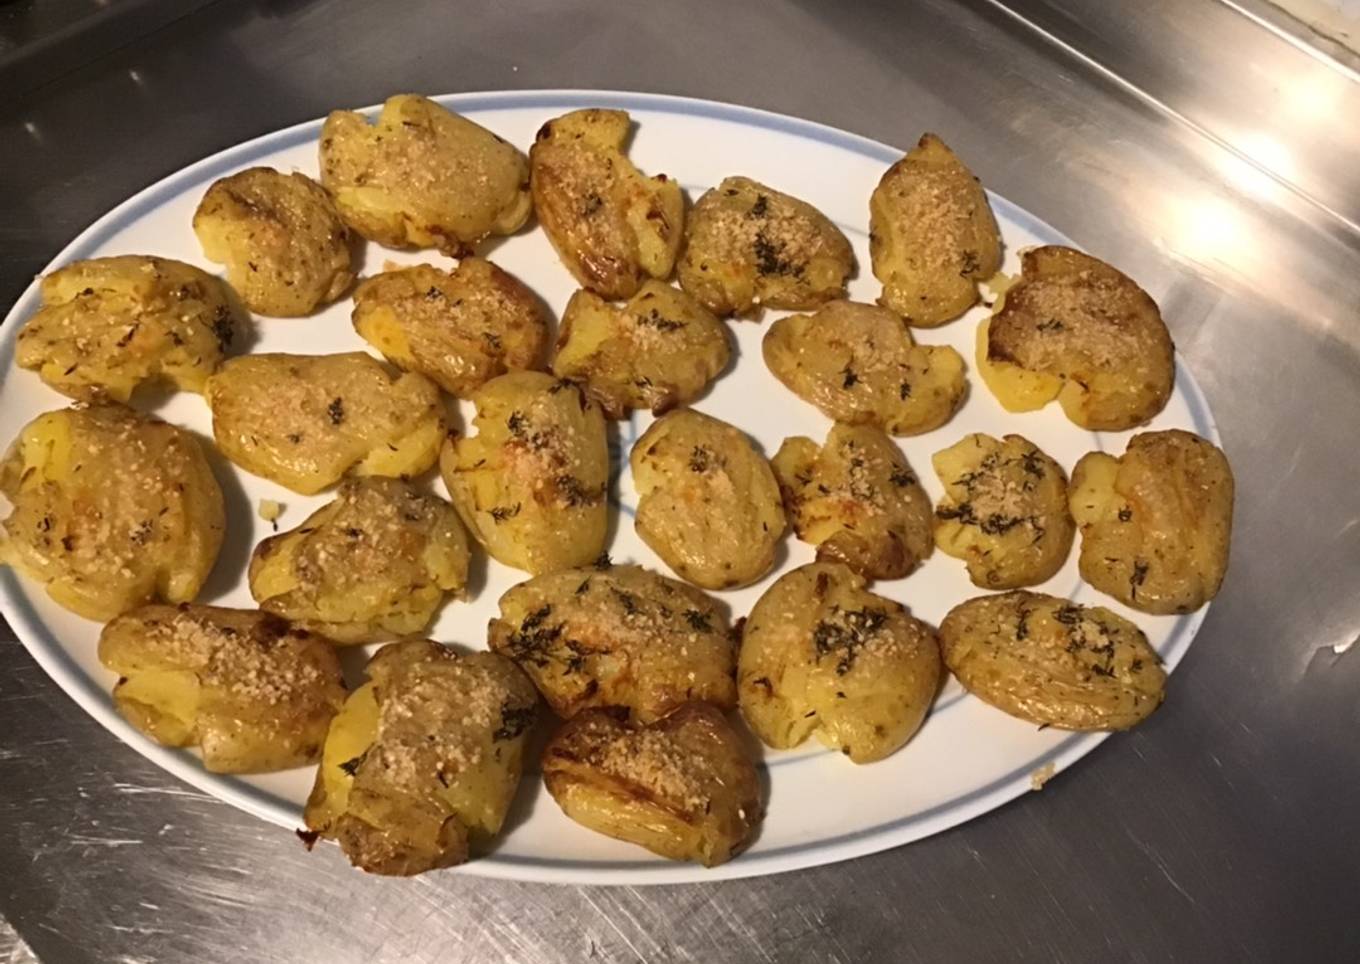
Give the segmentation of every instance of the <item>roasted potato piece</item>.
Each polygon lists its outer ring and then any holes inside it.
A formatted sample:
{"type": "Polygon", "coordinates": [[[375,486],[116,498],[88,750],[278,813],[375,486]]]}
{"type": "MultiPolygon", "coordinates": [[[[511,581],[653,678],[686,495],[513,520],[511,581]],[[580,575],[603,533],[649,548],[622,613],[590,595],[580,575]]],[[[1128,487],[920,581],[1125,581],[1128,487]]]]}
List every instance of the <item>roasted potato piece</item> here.
{"type": "Polygon", "coordinates": [[[223,494],[195,437],[185,430],[118,405],[107,404],[53,411],[37,417],[23,429],[0,464],[0,491],[13,507],[0,535],[0,561],[44,586],[54,601],[85,618],[104,621],[151,601],[182,602],[194,599],[214,565],[224,536],[223,494]]]}
{"type": "Polygon", "coordinates": [[[633,446],[630,462],[638,498],[635,521],[636,533],[681,577],[704,588],[725,589],[747,585],[769,573],[786,523],[779,487],[769,463],[745,434],[728,423],[689,409],[669,414],[655,421],[633,446]]]}
{"type": "Polygon", "coordinates": [[[534,208],[547,236],[566,267],[580,283],[608,300],[632,297],[646,277],[664,279],[670,276],[683,236],[683,197],[678,183],[662,174],[649,178],[640,173],[623,152],[631,124],[627,111],[587,109],[574,111],[543,124],[529,153],[534,208]]]}
{"type": "Polygon", "coordinates": [[[360,476],[414,476],[432,466],[445,434],[444,408],[437,386],[417,373],[394,375],[366,353],[356,352],[320,356],[264,354],[231,358],[208,382],[204,395],[212,412],[214,437],[223,454],[242,468],[305,495],[317,493],[349,473],[360,476]]]}
{"type": "Polygon", "coordinates": [[[440,457],[441,472],[456,509],[471,532],[493,558],[507,565],[538,574],[585,565],[604,552],[607,522],[608,453],[602,414],[575,386],[541,372],[517,372],[495,378],[474,392],[476,436],[447,440],[440,457]]]}
{"type": "Polygon", "coordinates": [[[549,335],[548,319],[536,296],[518,279],[482,258],[465,257],[451,273],[426,264],[386,271],[363,281],[356,291],[353,323],[357,333],[399,367],[425,375],[450,393],[463,398],[492,378],[513,370],[535,369],[540,364],[549,335]]]}
{"type": "Polygon", "coordinates": [[[460,591],[467,583],[469,554],[466,534],[451,504],[400,479],[368,478],[342,481],[334,500],[308,517],[299,528],[268,538],[257,546],[248,566],[250,591],[263,610],[275,613],[341,643],[372,642],[418,634],[428,625],[447,593],[460,591]]]}
{"type": "Polygon", "coordinates": [[[526,672],[558,715],[567,719],[590,707],[625,707],[637,721],[652,722],[688,700],[706,701],[728,709],[735,705],[734,674],[735,650],[720,606],[697,589],[636,566],[604,565],[539,576],[512,588],[500,598],[501,616],[489,623],[489,647],[513,660],[526,672]]]}
{"type": "Polygon", "coordinates": [[[114,619],[103,628],[97,649],[101,663],[120,677],[112,692],[115,707],[134,727],[161,744],[174,747],[198,746],[206,770],[222,773],[270,772],[317,762],[330,723],[346,697],[342,671],[335,650],[325,638],[291,626],[280,618],[255,611],[183,604],[143,606],[114,619]]]}
{"type": "Polygon", "coordinates": [[[1010,433],[1001,440],[976,432],[933,456],[934,469],[945,489],[945,497],[936,508],[935,542],[943,552],[965,561],[971,582],[984,589],[1006,589],[1039,584],[1055,575],[1067,559],[1074,537],[1074,524],[1069,511],[1067,478],[1061,466],[1024,437],[1010,433]]]}
{"type": "Polygon", "coordinates": [[[885,173],[870,199],[870,250],[874,275],[884,286],[879,302],[916,327],[934,327],[956,318],[979,300],[977,282],[991,278],[1001,267],[1001,238],[985,192],[971,170],[934,134],[926,133],[915,147],[885,173]]]}
{"type": "Polygon", "coordinates": [[[746,314],[761,305],[779,309],[811,310],[830,300],[845,297],[845,284],[855,266],[850,242],[831,220],[810,204],[744,177],[729,177],[703,194],[686,219],[686,247],[677,267],[681,287],[717,315],[746,314]]]}
{"type": "Polygon", "coordinates": [[[1174,379],[1174,346],[1155,302],[1132,280],[1102,261],[1064,246],[1043,246],[1023,253],[1021,279],[1006,291],[989,322],[986,334],[986,366],[981,366],[984,381],[1007,410],[1023,411],[1041,407],[1056,396],[1067,418],[1086,429],[1115,431],[1133,428],[1161,412],[1172,392],[1174,379]]]}
{"type": "Polygon", "coordinates": [[[1119,730],[1129,728],[1146,718],[1163,700],[1166,676],[1159,657],[1137,625],[1103,607],[1084,607],[1049,595],[1019,590],[971,599],[953,608],[940,626],[940,640],[945,663],[968,692],[1011,715],[1038,725],[1074,730],[1119,730]]]}
{"type": "Polygon", "coordinates": [[[840,562],[869,579],[897,579],[909,574],[929,555],[933,546],[931,503],[900,449],[877,427],[836,424],[821,447],[808,437],[787,438],[771,462],[798,538],[816,547],[819,560],[840,562]]]}
{"type": "Polygon", "coordinates": [[[420,95],[406,94],[389,97],[373,125],[362,114],[350,111],[332,111],[323,126],[320,147],[321,182],[333,197],[342,219],[358,234],[391,248],[436,248],[454,257],[468,253],[471,245],[490,235],[511,235],[525,223],[531,210],[528,165],[523,154],[494,133],[420,95]]]}
{"type": "Polygon", "coordinates": [[[585,289],[573,295],[564,314],[551,369],[559,376],[580,383],[611,419],[625,418],[631,409],[649,409],[659,414],[695,399],[727,364],[729,357],[728,333],[723,323],[687,294],[662,282],[648,279],[626,305],[617,308],[585,289]]]}
{"type": "Polygon", "coordinates": [[[1134,608],[1153,614],[1185,613],[1197,609],[1218,593],[1228,564],[1235,484],[1229,463],[1220,448],[1193,434],[1176,429],[1134,435],[1121,458],[1093,451],[1082,458],[1074,469],[1069,505],[1082,533],[1079,564],[1082,577],[1097,589],[1134,608]]]}
{"type": "Polygon", "coordinates": [[[631,727],[603,709],[586,711],[564,724],[544,750],[542,761],[546,788],[569,818],[599,833],[641,846],[671,860],[692,860],[711,867],[731,859],[749,844],[764,814],[756,770],[736,732],[718,709],[704,703],[689,703],[649,726],[631,727]]]}
{"type": "Polygon", "coordinates": [[[409,640],[384,646],[367,665],[369,681],[351,695],[331,725],[315,782],[303,815],[310,831],[337,841],[353,865],[375,874],[407,876],[467,861],[471,846],[499,833],[520,781],[525,743],[538,715],[538,700],[531,684],[506,658],[483,652],[462,655],[429,640],[409,640]]]}
{"type": "Polygon", "coordinates": [[[834,420],[852,425],[873,424],[896,436],[921,434],[945,424],[961,404],[966,390],[963,359],[952,347],[917,345],[900,319],[886,308],[838,300],[809,315],[792,315],[774,322],[764,337],[762,348],[767,367],[790,390],[834,420]]]}

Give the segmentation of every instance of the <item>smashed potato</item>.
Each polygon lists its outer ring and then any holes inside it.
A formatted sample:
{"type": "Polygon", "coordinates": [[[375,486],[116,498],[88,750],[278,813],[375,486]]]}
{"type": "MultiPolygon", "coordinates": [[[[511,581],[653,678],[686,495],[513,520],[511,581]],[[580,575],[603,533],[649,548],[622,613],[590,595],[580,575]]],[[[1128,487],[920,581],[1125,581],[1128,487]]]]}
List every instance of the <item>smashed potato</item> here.
{"type": "Polygon", "coordinates": [[[408,876],[467,861],[471,845],[489,840],[499,832],[518,788],[525,745],[538,716],[538,699],[530,683],[508,660],[485,651],[463,655],[429,640],[411,640],[385,645],[367,665],[368,682],[353,693],[331,725],[314,785],[303,814],[310,831],[336,841],[354,866],[375,874],[408,876]]]}
{"type": "Polygon", "coordinates": [[[725,589],[746,585],[764,576],[774,565],[775,549],[787,525],[779,487],[768,462],[747,436],[730,424],[692,410],[681,410],[657,419],[635,443],[629,459],[638,496],[635,524],[638,535],[681,577],[704,588],[725,589]]]}
{"type": "Polygon", "coordinates": [[[42,307],[29,319],[17,337],[15,359],[20,368],[35,371],[46,385],[74,399],[127,401],[141,383],[161,378],[184,390],[198,392],[220,362],[234,335],[234,316],[222,281],[191,265],[169,259],[141,256],[120,256],[75,262],[44,277],[41,283],[42,307]]]}
{"type": "Polygon", "coordinates": [[[321,182],[333,197],[342,219],[359,235],[392,248],[436,248],[455,258],[468,252],[470,246],[490,235],[509,235],[525,224],[531,209],[527,160],[521,152],[492,132],[420,95],[404,94],[388,98],[375,124],[353,111],[333,111],[323,125],[320,146],[321,182]]]}
{"type": "Polygon", "coordinates": [[[737,733],[718,709],[704,703],[689,703],[649,726],[631,727],[605,710],[590,710],[563,724],[543,752],[542,763],[546,788],[569,818],[596,832],[637,845],[672,860],[693,860],[711,868],[732,858],[749,844],[764,814],[756,770],[737,733]]]}
{"type": "Polygon", "coordinates": [[[467,537],[452,505],[400,479],[368,478],[342,481],[334,500],[313,513],[298,528],[263,540],[252,553],[248,575],[251,593],[262,608],[342,643],[371,642],[417,634],[427,626],[447,594],[461,590],[467,582],[469,559],[467,537]]]}
{"type": "Polygon", "coordinates": [[[1180,429],[1135,434],[1120,458],[1097,452],[1084,455],[1074,470],[1069,504],[1083,535],[1079,559],[1081,576],[1094,587],[1141,611],[1157,614],[1184,613],[1195,610],[1217,594],[1227,569],[1233,512],[1234,478],[1225,454],[1212,443],[1180,429]]]}
{"type": "Polygon", "coordinates": [[[687,294],[662,282],[648,280],[625,305],[617,308],[585,289],[572,296],[564,314],[551,369],[560,377],[581,383],[610,419],[622,419],[632,409],[649,409],[660,415],[697,397],[727,364],[730,353],[727,329],[716,317],[687,294]]]}
{"type": "Polygon", "coordinates": [[[623,707],[638,721],[652,722],[688,700],[702,700],[728,709],[736,703],[733,681],[735,651],[721,607],[698,589],[638,567],[602,565],[539,576],[512,588],[500,598],[501,615],[489,624],[489,647],[515,661],[530,677],[556,713],[565,719],[592,707],[623,707]]]}
{"type": "Polygon", "coordinates": [[[864,579],[839,563],[812,563],[785,574],[760,597],[745,624],[738,665],[738,693],[742,714],[761,740],[774,748],[792,748],[812,736],[860,764],[885,758],[905,744],[920,727],[936,695],[941,675],[940,654],[933,629],[910,616],[899,603],[866,591],[864,579]]]}
{"type": "Polygon", "coordinates": [[[135,728],[165,746],[200,748],[204,769],[220,773],[260,773],[316,763],[330,723],[345,698],[343,675],[335,650],[327,640],[261,612],[185,604],[179,606],[147,605],[115,618],[104,627],[97,646],[100,663],[121,677],[113,690],[114,706],[135,728]]]}
{"type": "Polygon", "coordinates": [[[840,562],[869,579],[897,579],[911,573],[930,553],[933,545],[931,504],[902,451],[877,427],[836,424],[821,447],[808,437],[787,438],[771,462],[798,538],[816,547],[819,560],[840,562]]]}
{"type": "Polygon", "coordinates": [[[685,251],[677,266],[681,287],[717,315],[747,314],[760,305],[780,309],[811,310],[830,300],[844,297],[846,283],[855,266],[850,242],[831,220],[810,204],[744,177],[727,177],[718,187],[705,192],[687,216],[685,251]]]}
{"type": "Polygon", "coordinates": [[[105,404],[54,411],[38,416],[24,428],[0,464],[0,493],[13,505],[0,536],[0,561],[44,586],[53,600],[85,618],[104,621],[151,601],[182,602],[194,599],[214,565],[224,536],[223,495],[196,438],[187,431],[119,405],[105,404]]]}
{"type": "Polygon", "coordinates": [[[260,354],[230,359],[207,383],[204,394],[212,413],[214,437],[223,454],[242,468],[305,495],[317,493],[349,473],[361,476],[413,476],[433,465],[445,433],[444,409],[437,386],[419,374],[404,373],[396,377],[366,353],[356,352],[319,356],[260,354]]]}
{"type": "Polygon", "coordinates": [[[1061,466],[1024,437],[1010,433],[1001,440],[975,432],[932,457],[935,471],[945,489],[945,497],[936,508],[935,542],[943,552],[965,561],[972,584],[987,589],[1007,589],[1038,584],[1054,576],[1066,561],[1074,537],[1074,524],[1068,509],[1068,481],[1061,466]]]}
{"type": "Polygon", "coordinates": [[[608,453],[602,414],[575,386],[541,372],[517,372],[492,379],[474,393],[476,436],[448,439],[440,456],[441,472],[456,509],[471,532],[493,558],[509,566],[537,574],[588,564],[604,551],[607,523],[608,453]]]}
{"type": "Polygon", "coordinates": [[[971,599],[953,608],[940,626],[940,638],[945,663],[968,692],[1011,715],[1038,725],[1074,730],[1119,730],[1129,728],[1146,718],[1163,700],[1166,676],[1159,658],[1138,626],[1103,607],[1085,607],[1048,595],[1019,590],[971,599]]]}
{"type": "Polygon", "coordinates": [[[1089,430],[1127,430],[1145,422],[1161,411],[1172,393],[1174,378],[1174,346],[1155,302],[1136,283],[1103,261],[1064,246],[1043,246],[1023,253],[1021,279],[1007,290],[986,327],[986,366],[980,366],[984,381],[1007,410],[1024,411],[1042,407],[1056,397],[1068,419],[1089,430]]]}
{"type": "Polygon", "coordinates": [[[664,175],[645,177],[622,152],[632,123],[627,112],[619,110],[587,109],[570,112],[544,124],[529,152],[534,209],[543,228],[565,266],[581,284],[608,300],[630,298],[647,277],[664,279],[670,276],[683,235],[683,197],[678,183],[664,175]]]}
{"type": "Polygon", "coordinates": [[[917,345],[902,320],[885,308],[847,301],[834,301],[811,315],[792,315],[776,321],[765,335],[762,348],[767,367],[787,388],[834,420],[852,425],[873,424],[898,437],[928,432],[947,422],[962,402],[966,388],[962,358],[952,347],[917,345]]]}
{"type": "Polygon", "coordinates": [[[1001,239],[985,192],[974,175],[935,134],[926,133],[916,147],[886,171],[870,199],[870,250],[874,275],[884,284],[879,302],[899,314],[912,326],[933,327],[956,318],[979,301],[977,282],[991,278],[1001,268],[1001,239]]]}

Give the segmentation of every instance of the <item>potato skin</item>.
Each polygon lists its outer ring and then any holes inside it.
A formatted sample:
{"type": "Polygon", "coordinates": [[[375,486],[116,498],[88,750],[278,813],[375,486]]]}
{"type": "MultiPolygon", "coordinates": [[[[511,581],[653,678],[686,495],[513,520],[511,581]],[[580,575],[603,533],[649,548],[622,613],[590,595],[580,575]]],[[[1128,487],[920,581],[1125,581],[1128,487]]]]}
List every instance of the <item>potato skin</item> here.
{"type": "Polygon", "coordinates": [[[855,267],[850,243],[836,225],[812,205],[745,177],[729,177],[702,195],[686,218],[686,246],[677,267],[680,286],[716,315],[745,315],[762,305],[778,309],[809,310],[845,295],[845,283],[855,267]]]}
{"type": "Polygon", "coordinates": [[[585,565],[604,552],[607,524],[608,453],[603,418],[598,407],[589,401],[576,386],[540,372],[516,372],[489,381],[474,393],[476,436],[448,439],[440,456],[441,472],[457,511],[472,534],[493,558],[507,565],[538,574],[585,565]]]}
{"type": "Polygon", "coordinates": [[[223,494],[195,437],[182,429],[117,404],[72,407],[40,415],[23,429],[0,464],[0,491],[13,507],[0,535],[0,561],[44,586],[54,601],[82,616],[102,622],[151,601],[183,602],[194,599],[214,565],[224,536],[223,494]]]}
{"type": "Polygon", "coordinates": [[[809,315],[792,315],[776,321],[765,335],[761,349],[768,368],[787,388],[834,420],[852,425],[873,424],[896,436],[916,435],[939,427],[949,420],[962,402],[966,389],[962,357],[951,347],[917,345],[900,319],[886,308],[847,301],[835,301],[809,315]]]}
{"type": "Polygon", "coordinates": [[[422,95],[404,94],[388,98],[374,125],[358,112],[332,111],[323,126],[320,147],[321,180],[347,225],[365,238],[393,248],[435,248],[455,258],[470,252],[470,246],[490,235],[509,235],[523,226],[531,210],[527,160],[520,151],[480,125],[447,110],[422,95]]]}
{"type": "Polygon", "coordinates": [[[1189,613],[1217,595],[1227,568],[1233,515],[1234,478],[1226,456],[1213,444],[1189,432],[1170,430],[1133,435],[1122,458],[1096,452],[1085,455],[1075,466],[1069,504],[1083,534],[1079,560],[1081,576],[1099,590],[1136,609],[1153,614],[1189,613]]]}
{"type": "Polygon", "coordinates": [[[147,605],[112,619],[101,632],[97,653],[102,664],[121,677],[112,692],[116,709],[136,728],[165,746],[198,746],[206,770],[222,773],[255,773],[277,771],[318,761],[329,724],[346,697],[342,670],[331,642],[274,616],[254,611],[183,604],[179,606],[147,605]]]}
{"type": "Polygon", "coordinates": [[[617,308],[585,289],[573,295],[564,313],[551,369],[560,377],[583,384],[588,395],[599,403],[607,418],[622,419],[633,409],[649,409],[658,415],[696,399],[727,364],[730,354],[728,330],[715,316],[686,293],[662,282],[648,279],[626,304],[617,308]]]}
{"type": "Polygon", "coordinates": [[[788,513],[799,538],[817,547],[818,560],[841,562],[868,579],[896,579],[906,576],[928,557],[933,547],[931,503],[900,449],[877,427],[836,424],[822,447],[805,437],[787,438],[772,461],[788,513]]]}
{"type": "Polygon", "coordinates": [[[525,744],[538,716],[538,700],[531,684],[507,659],[485,651],[463,655],[429,640],[408,640],[384,646],[367,665],[368,682],[353,693],[332,723],[304,817],[309,830],[338,842],[353,865],[374,874],[408,876],[467,861],[470,845],[497,835],[519,786],[525,744]]]}
{"type": "Polygon", "coordinates": [[[1105,608],[1074,605],[1062,598],[1021,590],[971,599],[953,608],[941,624],[940,637],[945,663],[969,692],[1006,713],[1035,724],[1079,731],[1128,729],[1144,719],[1163,701],[1166,675],[1155,652],[1138,626],[1105,608]]]}
{"type": "Polygon", "coordinates": [[[737,588],[760,579],[773,567],[776,547],[787,525],[778,484],[767,460],[757,451],[749,438],[731,424],[686,408],[658,418],[636,442],[629,459],[639,499],[634,523],[639,536],[682,578],[706,589],[737,588]]]}
{"type": "Polygon", "coordinates": [[[913,149],[886,172],[870,199],[870,250],[874,275],[884,284],[879,303],[901,315],[909,325],[933,328],[958,316],[978,302],[977,282],[990,278],[1001,268],[1001,245],[999,231],[984,190],[968,168],[936,135],[927,132],[913,149]]]}
{"type": "Polygon", "coordinates": [[[355,292],[352,320],[356,331],[397,367],[422,374],[453,395],[464,397],[492,378],[510,371],[539,368],[549,335],[549,321],[536,295],[516,278],[483,258],[467,257],[450,273],[427,264],[392,270],[365,279],[355,292]]]}
{"type": "Polygon", "coordinates": [[[640,846],[671,860],[692,860],[709,867],[724,863],[749,845],[764,814],[756,771],[737,733],[718,709],[704,703],[688,703],[651,725],[632,728],[605,710],[588,710],[562,725],[542,753],[545,786],[569,818],[595,831],[640,846]]]}
{"type": "Polygon", "coordinates": [[[529,152],[534,211],[563,263],[581,285],[609,300],[630,298],[647,277],[664,279],[670,276],[683,236],[684,203],[679,184],[663,175],[646,178],[622,152],[631,124],[627,111],[585,108],[545,122],[529,152]]]}
{"type": "Polygon", "coordinates": [[[212,412],[214,438],[222,453],[241,468],[303,494],[315,494],[347,475],[414,476],[428,469],[435,461],[446,430],[443,404],[435,384],[415,373],[392,374],[368,354],[353,352],[320,356],[265,354],[236,357],[224,364],[205,386],[205,397],[212,412]]]}
{"type": "Polygon", "coordinates": [[[735,705],[734,672],[735,648],[721,607],[700,590],[636,566],[605,565],[542,575],[511,588],[500,600],[501,616],[489,623],[489,648],[514,660],[526,672],[558,715],[566,719],[594,707],[621,707],[642,723],[652,722],[689,700],[702,700],[727,709],[735,705]]]}

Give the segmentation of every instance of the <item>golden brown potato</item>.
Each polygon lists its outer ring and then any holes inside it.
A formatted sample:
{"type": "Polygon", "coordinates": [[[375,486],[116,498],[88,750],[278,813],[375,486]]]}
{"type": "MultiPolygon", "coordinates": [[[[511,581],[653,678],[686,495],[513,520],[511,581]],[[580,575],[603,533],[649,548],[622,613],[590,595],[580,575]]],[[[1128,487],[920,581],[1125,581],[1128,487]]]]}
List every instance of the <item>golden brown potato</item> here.
{"type": "Polygon", "coordinates": [[[434,464],[445,433],[444,407],[437,386],[417,373],[394,375],[367,354],[356,352],[319,356],[263,354],[230,359],[206,384],[205,397],[212,412],[214,437],[223,454],[242,468],[302,494],[314,494],[339,480],[343,475],[405,477],[419,474],[434,464]]]}
{"type": "Polygon", "coordinates": [[[787,525],[778,484],[769,464],[746,435],[732,425],[687,408],[667,415],[654,422],[635,444],[629,457],[638,499],[634,526],[639,536],[681,577],[704,588],[725,589],[746,585],[764,576],[773,567],[776,547],[787,525]]]}
{"type": "Polygon", "coordinates": [[[1061,466],[1024,437],[1008,433],[1003,440],[975,432],[932,457],[935,471],[945,489],[945,497],[936,508],[935,542],[943,552],[965,561],[972,584],[987,589],[1008,589],[1041,583],[1055,575],[1068,558],[1075,527],[1067,506],[1067,478],[1061,466]]]}
{"type": "Polygon", "coordinates": [[[359,334],[400,368],[427,376],[453,395],[464,397],[492,378],[513,370],[534,369],[540,364],[548,338],[548,319],[536,296],[518,279],[482,258],[467,257],[450,273],[429,265],[389,270],[362,281],[354,296],[353,325],[359,334]]]}
{"type": "Polygon", "coordinates": [[[767,367],[790,390],[834,420],[852,425],[872,424],[896,436],[915,435],[931,430],[947,422],[962,402],[966,389],[962,357],[952,347],[917,345],[903,322],[887,308],[838,300],[809,315],[792,315],[776,321],[765,335],[762,348],[767,367]]]}
{"type": "Polygon", "coordinates": [[[320,147],[321,182],[333,197],[342,219],[358,234],[391,248],[436,248],[454,257],[468,253],[471,245],[490,235],[511,235],[525,223],[531,210],[528,167],[525,155],[497,135],[419,95],[406,94],[389,97],[374,125],[358,112],[332,111],[323,126],[320,147]]]}
{"type": "Polygon", "coordinates": [[[113,619],[102,630],[97,653],[103,665],[121,677],[113,690],[114,706],[134,727],[161,744],[174,747],[198,746],[206,770],[222,773],[256,773],[280,770],[317,762],[330,722],[346,697],[341,666],[330,642],[274,616],[254,611],[185,604],[177,606],[147,605],[113,619]]]}
{"type": "Polygon", "coordinates": [[[563,725],[545,749],[542,759],[546,787],[568,817],[596,832],[643,847],[668,859],[696,861],[710,867],[729,860],[749,844],[764,814],[756,771],[739,737],[720,711],[707,704],[690,703],[650,726],[631,727],[604,710],[588,710],[563,725]]]}
{"type": "Polygon", "coordinates": [[[658,415],[695,399],[727,364],[729,357],[728,334],[724,324],[687,294],[662,282],[647,280],[625,306],[614,306],[585,289],[572,296],[564,314],[551,369],[560,377],[582,383],[588,395],[600,404],[607,418],[622,419],[633,409],[650,409],[658,415]]]}
{"type": "Polygon", "coordinates": [[[583,285],[608,300],[630,298],[646,277],[666,279],[671,273],[683,235],[683,198],[679,184],[663,175],[646,178],[623,153],[631,123],[627,111],[590,109],[574,111],[543,124],[530,151],[534,211],[567,270],[583,285]]]}
{"type": "Polygon", "coordinates": [[[762,741],[775,748],[791,748],[814,736],[827,747],[839,750],[857,764],[885,758],[905,744],[920,727],[936,695],[941,677],[940,656],[934,630],[914,618],[898,603],[865,590],[865,580],[839,563],[812,563],[785,574],[762,595],[745,623],[738,665],[738,696],[743,716],[762,741]]]}
{"type": "Polygon", "coordinates": [[[717,315],[746,314],[762,305],[779,309],[811,310],[830,300],[845,297],[845,283],[855,267],[850,243],[836,225],[812,205],[743,177],[728,177],[716,188],[704,192],[686,220],[686,247],[677,267],[681,287],[717,315]]]}
{"type": "Polygon", "coordinates": [[[588,564],[604,551],[607,523],[608,453],[602,414],[575,386],[541,372],[517,372],[492,379],[474,393],[476,436],[448,439],[440,457],[442,475],[460,517],[489,554],[501,563],[537,574],[588,564]]]}
{"type": "Polygon", "coordinates": [[[1170,396],[1174,380],[1174,345],[1154,301],[1132,280],[1104,262],[1068,247],[1044,246],[1023,253],[1021,280],[1008,288],[987,325],[985,366],[979,366],[985,382],[1008,411],[1025,411],[1041,407],[1056,396],[1067,418],[1090,430],[1125,430],[1144,423],[1161,411],[1170,396]]]}
{"type": "Polygon", "coordinates": [[[1045,594],[1019,590],[971,599],[953,608],[941,624],[940,637],[944,661],[967,691],[1009,714],[1035,724],[1073,730],[1117,730],[1130,728],[1151,714],[1163,700],[1166,675],[1155,652],[1138,626],[1103,607],[1085,607],[1045,594]]]}
{"type": "Polygon", "coordinates": [[[896,579],[911,573],[930,553],[933,546],[931,503],[900,449],[877,427],[836,424],[821,447],[807,437],[787,438],[772,461],[790,517],[800,539],[817,547],[818,560],[840,562],[869,579],[896,579]]]}
{"type": "Polygon", "coordinates": [[[1080,572],[1085,581],[1133,608],[1158,615],[1194,611],[1218,593],[1228,564],[1235,482],[1225,454],[1212,443],[1180,429],[1135,434],[1121,458],[1097,452],[1088,453],[1075,466],[1070,496],[1071,510],[1081,528],[1080,572]]]}
{"type": "Polygon", "coordinates": [[[334,500],[308,517],[299,528],[268,538],[256,547],[249,565],[250,591],[263,610],[274,613],[341,643],[372,642],[418,634],[427,626],[447,594],[460,591],[467,583],[469,554],[466,535],[453,507],[436,496],[424,493],[408,482],[384,477],[342,481],[334,500]]]}
{"type": "Polygon", "coordinates": [[[558,715],[568,719],[586,708],[623,707],[638,721],[651,722],[690,700],[707,701],[728,709],[736,704],[733,680],[735,654],[729,628],[719,605],[697,589],[636,566],[610,566],[606,561],[595,567],[570,570],[537,577],[511,588],[500,600],[501,616],[489,623],[489,647],[513,660],[526,672],[558,715]]]}
{"type": "Polygon", "coordinates": [[[89,401],[104,399],[126,402],[140,383],[161,378],[184,390],[199,392],[232,341],[235,324],[227,290],[221,280],[191,265],[174,260],[142,256],[122,256],[75,262],[44,277],[41,284],[42,306],[28,321],[17,337],[15,360],[20,368],[36,371],[48,386],[72,398],[89,401]]]}
{"type": "Polygon", "coordinates": [[[27,424],[0,464],[0,491],[13,507],[0,536],[0,561],[44,586],[53,600],[83,617],[103,621],[151,601],[182,602],[194,599],[210,572],[222,543],[224,522],[223,496],[196,438],[185,430],[118,405],[107,404],[47,412],[27,424]]]}
{"type": "Polygon", "coordinates": [[[463,655],[429,640],[409,640],[384,646],[367,665],[368,682],[351,695],[331,725],[315,782],[303,815],[310,831],[336,841],[354,865],[375,874],[408,876],[467,861],[471,845],[485,842],[499,832],[519,785],[525,744],[538,715],[538,700],[530,683],[507,659],[485,652],[463,655]]]}
{"type": "Polygon", "coordinates": [[[979,301],[977,282],[991,278],[1001,267],[1001,239],[985,192],[975,176],[935,134],[926,133],[916,147],[886,171],[870,199],[870,250],[874,275],[884,284],[879,302],[902,316],[910,325],[932,328],[959,316],[979,301]]]}
{"type": "Polygon", "coordinates": [[[271,168],[255,167],[215,181],[202,198],[193,218],[193,228],[208,260],[225,265],[229,280],[247,306],[264,315],[293,317],[304,315],[339,298],[354,281],[349,233],[325,189],[302,173],[283,174],[271,168]]]}

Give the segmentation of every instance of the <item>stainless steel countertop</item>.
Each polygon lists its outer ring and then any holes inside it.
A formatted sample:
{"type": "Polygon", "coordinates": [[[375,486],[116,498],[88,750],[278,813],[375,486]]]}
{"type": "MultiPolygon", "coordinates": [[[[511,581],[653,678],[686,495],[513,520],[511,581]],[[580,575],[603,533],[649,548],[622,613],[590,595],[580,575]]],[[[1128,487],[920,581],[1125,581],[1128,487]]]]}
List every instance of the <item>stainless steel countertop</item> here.
{"type": "Polygon", "coordinates": [[[597,87],[678,93],[768,107],[908,146],[924,128],[943,133],[989,185],[1133,275],[1160,300],[1181,351],[1212,401],[1239,484],[1232,572],[1159,713],[1033,794],[956,830],[880,856],[775,878],[655,889],[554,887],[480,880],[445,872],[400,882],[353,873],[331,846],[308,855],[294,837],[175,782],[85,718],[0,626],[0,909],[0,959],[61,961],[372,960],[554,961],[1181,960],[1360,960],[1353,894],[1360,863],[1360,650],[1338,654],[1360,632],[1360,152],[1360,84],[1349,74],[1215,0],[818,3],[814,0],[625,4],[596,0],[505,0],[499,3],[221,0],[95,63],[0,106],[0,301],[7,305],[68,238],[129,193],[213,151],[269,130],[403,90],[432,92],[523,87],[597,87]]]}

